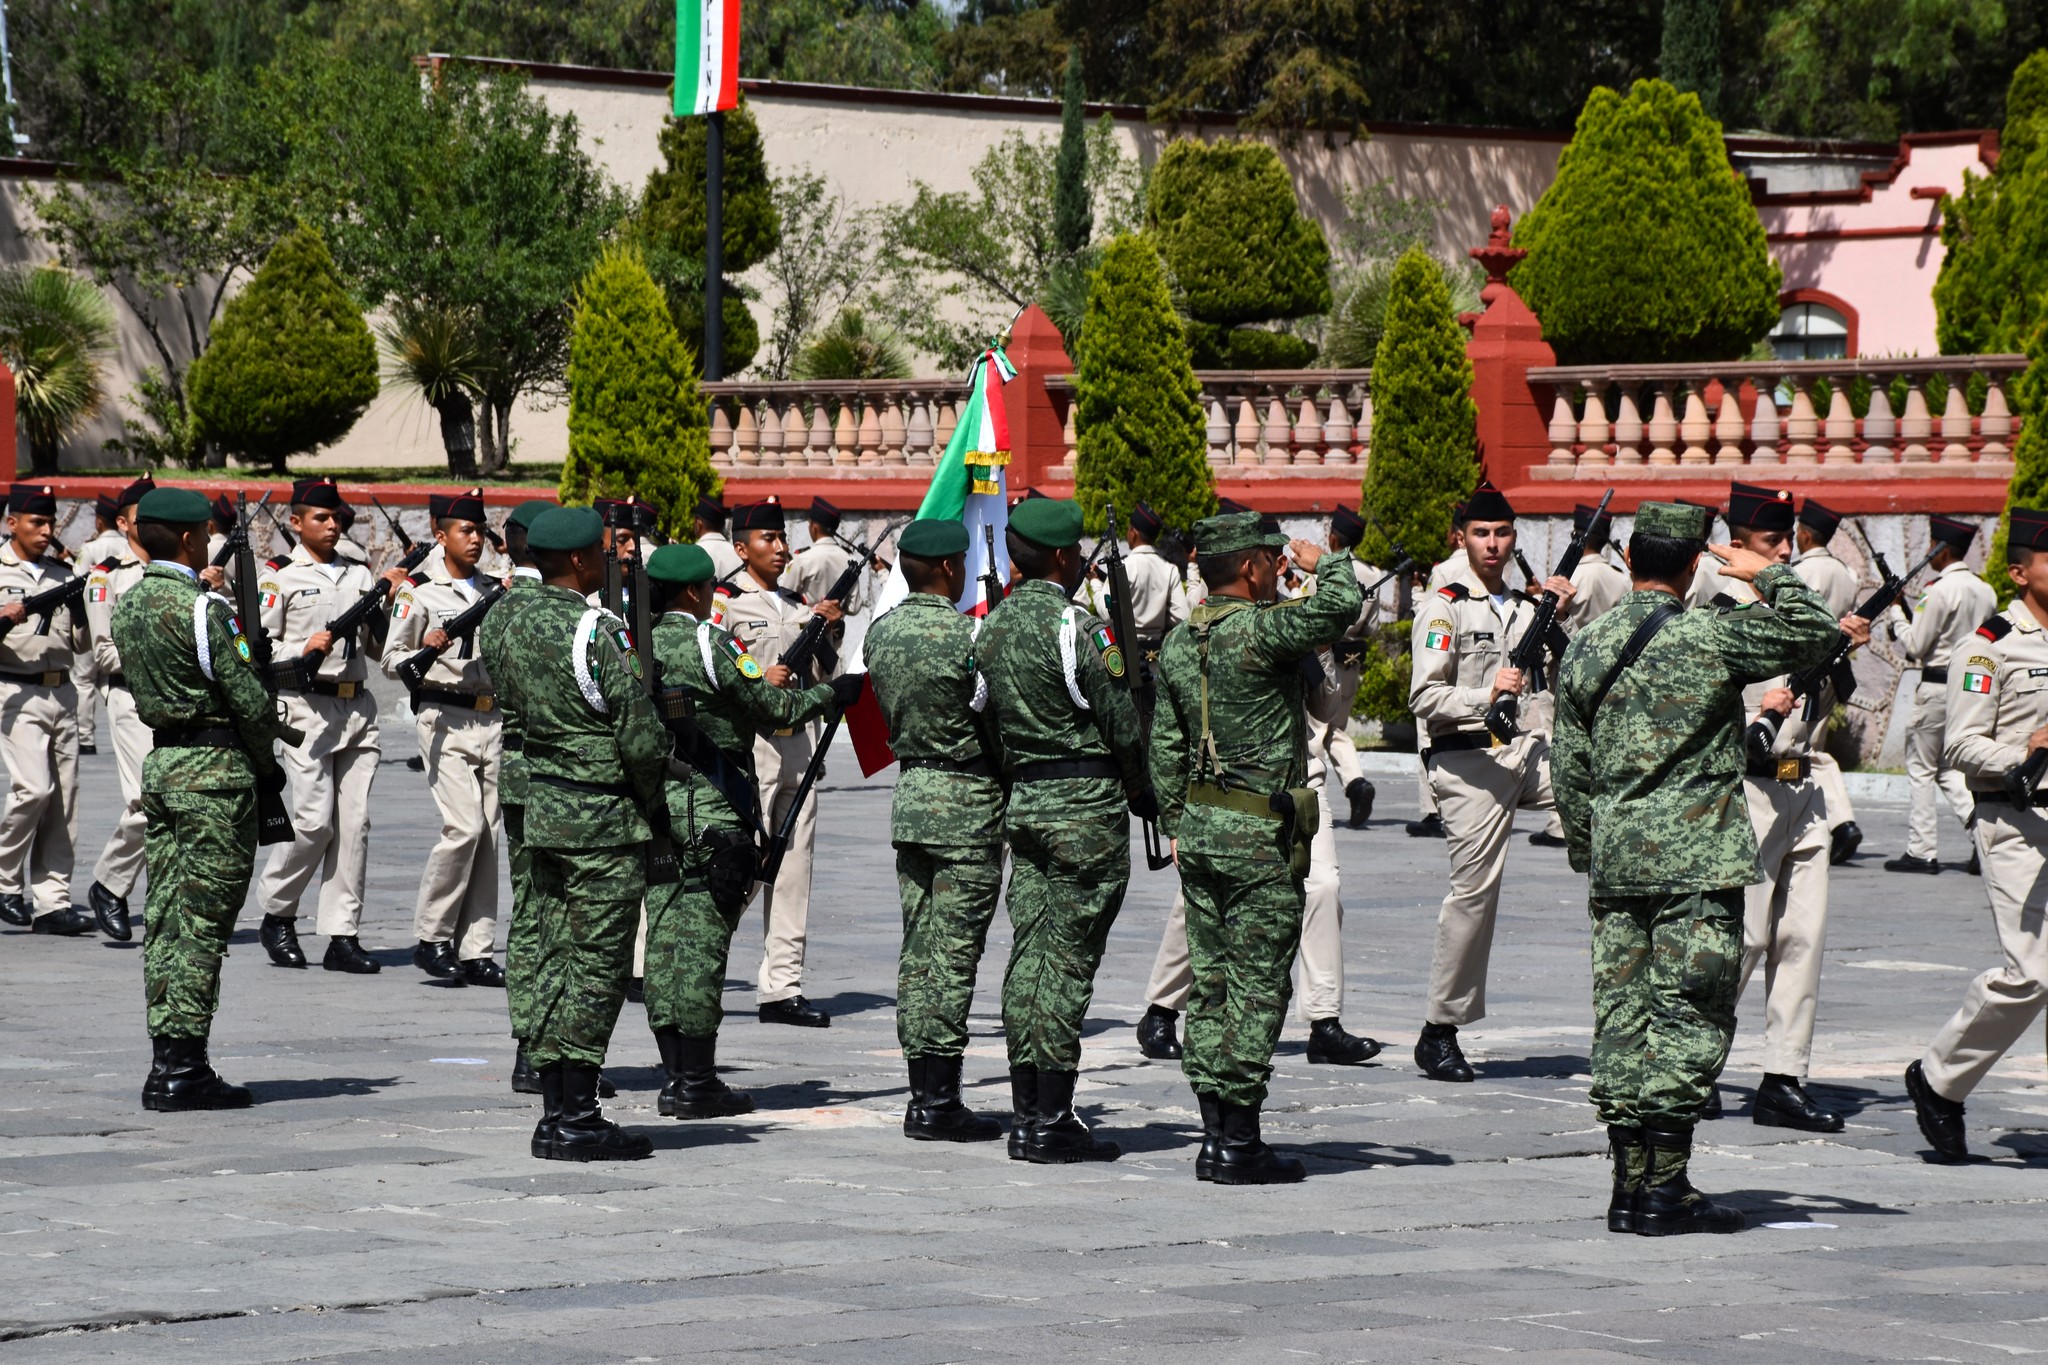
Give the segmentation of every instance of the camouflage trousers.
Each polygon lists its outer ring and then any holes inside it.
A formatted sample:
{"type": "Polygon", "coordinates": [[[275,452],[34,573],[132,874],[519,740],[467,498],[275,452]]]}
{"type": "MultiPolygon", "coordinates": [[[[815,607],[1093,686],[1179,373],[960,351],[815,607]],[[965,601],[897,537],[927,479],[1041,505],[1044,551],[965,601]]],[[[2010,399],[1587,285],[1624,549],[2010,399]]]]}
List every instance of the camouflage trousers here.
{"type": "Polygon", "coordinates": [[[899,960],[897,1030],[905,1058],[963,1055],[977,970],[1002,887],[1002,846],[960,848],[910,843],[896,844],[896,864],[903,918],[903,937],[899,960]]]}
{"type": "Polygon", "coordinates": [[[1010,1064],[1055,1071],[1078,1071],[1081,1056],[1080,1031],[1092,995],[1093,981],[1128,886],[1130,866],[1128,819],[1120,793],[1110,809],[1070,808],[1060,820],[1012,820],[1009,829],[1013,863],[1006,897],[1014,941],[1003,987],[1002,1008],[1010,1064]]]}
{"type": "Polygon", "coordinates": [[[148,1032],[152,1037],[207,1038],[218,1006],[221,961],[249,889],[257,845],[256,793],[252,790],[144,793],[146,886],[144,972],[148,1032]]]}
{"type": "Polygon", "coordinates": [[[685,872],[681,883],[648,888],[647,928],[643,990],[648,1023],[653,1030],[673,1029],[684,1037],[701,1038],[717,1035],[724,1015],[722,999],[731,939],[747,908],[743,903],[724,913],[700,880],[703,872],[685,872]]]}
{"type": "Polygon", "coordinates": [[[1179,854],[1192,985],[1187,1001],[1183,1069],[1192,1089],[1234,1105],[1258,1107],[1266,1097],[1273,1053],[1283,1026],[1292,989],[1290,973],[1300,943],[1305,905],[1304,883],[1293,880],[1285,864],[1222,854],[1204,854],[1183,845],[1179,854]]]}
{"type": "Polygon", "coordinates": [[[645,882],[642,845],[633,845],[570,849],[525,847],[530,866],[528,904],[538,945],[522,988],[528,992],[528,1057],[536,1068],[560,1061],[601,1066],[630,980],[634,943],[645,882]]]}
{"type": "Polygon", "coordinates": [[[1732,1039],[1741,975],[1744,892],[1743,888],[1686,894],[1591,898],[1594,1013],[1591,1097],[1602,1121],[1609,1125],[1691,1127],[1726,1061],[1732,1039]]]}
{"type": "Polygon", "coordinates": [[[503,814],[512,898],[506,936],[506,978],[508,1010],[512,1037],[523,1042],[531,1036],[533,971],[539,948],[539,938],[531,903],[530,880],[531,856],[524,843],[524,806],[504,805],[503,814]]]}

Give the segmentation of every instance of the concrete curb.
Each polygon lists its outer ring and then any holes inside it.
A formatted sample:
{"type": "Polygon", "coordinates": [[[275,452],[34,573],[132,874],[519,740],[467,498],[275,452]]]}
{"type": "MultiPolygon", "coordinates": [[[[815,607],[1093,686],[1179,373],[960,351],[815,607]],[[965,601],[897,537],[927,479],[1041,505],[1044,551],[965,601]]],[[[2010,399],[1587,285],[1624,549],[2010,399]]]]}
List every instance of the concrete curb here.
{"type": "MultiPolygon", "coordinates": [[[[1844,783],[1851,800],[1905,803],[1909,798],[1908,780],[1900,774],[1850,772],[1844,774],[1844,783]]],[[[1413,778],[1417,773],[1419,760],[1416,754],[1369,750],[1360,750],[1359,758],[1362,771],[1371,775],[1402,776],[1413,778]]]]}

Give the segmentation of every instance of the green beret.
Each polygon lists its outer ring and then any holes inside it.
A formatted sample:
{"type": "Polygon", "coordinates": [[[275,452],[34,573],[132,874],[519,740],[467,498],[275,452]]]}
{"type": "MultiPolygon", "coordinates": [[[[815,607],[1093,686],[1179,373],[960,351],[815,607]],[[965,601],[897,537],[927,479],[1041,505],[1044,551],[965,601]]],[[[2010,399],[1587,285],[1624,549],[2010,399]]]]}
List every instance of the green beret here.
{"type": "Polygon", "coordinates": [[[202,493],[186,488],[159,487],[146,492],[136,504],[138,519],[142,521],[181,525],[196,524],[210,521],[213,513],[212,505],[202,493]]]}
{"type": "Polygon", "coordinates": [[[569,551],[587,548],[600,542],[604,528],[602,517],[591,507],[550,507],[534,519],[529,529],[528,543],[531,549],[546,551],[569,551]]]}
{"type": "MultiPolygon", "coordinates": [[[[903,530],[897,543],[901,553],[927,559],[941,559],[965,553],[970,540],[965,526],[961,521],[939,518],[913,520],[903,530]]],[[[1013,515],[1012,524],[1017,524],[1013,515]]]]}
{"type": "Polygon", "coordinates": [[[1255,510],[1221,514],[1198,521],[1194,528],[1196,553],[1201,556],[1222,555],[1255,548],[1285,549],[1287,542],[1285,535],[1265,531],[1261,525],[1261,516],[1255,510]]]}
{"type": "Polygon", "coordinates": [[[670,543],[655,550],[646,560],[646,571],[650,579],[666,583],[690,586],[710,581],[717,575],[709,552],[694,544],[670,543]]]}
{"type": "Polygon", "coordinates": [[[1079,505],[1071,499],[1037,498],[1019,503],[1009,514],[1009,527],[1025,540],[1049,549],[1071,548],[1078,544],[1083,531],[1083,517],[1079,505]]]}
{"type": "Polygon", "coordinates": [[[1633,529],[1637,533],[1681,540],[1705,540],[1709,527],[1707,510],[1693,505],[1653,501],[1644,501],[1636,513],[1633,529]]]}
{"type": "Polygon", "coordinates": [[[512,510],[507,519],[508,525],[530,530],[535,520],[543,513],[555,507],[556,503],[543,499],[529,499],[519,504],[512,510]]]}

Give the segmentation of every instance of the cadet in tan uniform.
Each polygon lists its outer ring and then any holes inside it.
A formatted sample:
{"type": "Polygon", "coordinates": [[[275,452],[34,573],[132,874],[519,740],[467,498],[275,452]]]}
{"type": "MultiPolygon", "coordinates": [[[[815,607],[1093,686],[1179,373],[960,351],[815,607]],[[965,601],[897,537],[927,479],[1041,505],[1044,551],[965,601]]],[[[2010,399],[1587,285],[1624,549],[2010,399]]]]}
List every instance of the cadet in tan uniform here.
{"type": "Polygon", "coordinates": [[[486,514],[480,487],[458,496],[431,495],[429,504],[440,554],[409,577],[394,598],[381,663],[388,676],[402,680],[398,667],[421,648],[442,648],[411,697],[429,788],[441,818],[440,837],[427,856],[416,903],[414,964],[431,976],[485,986],[504,986],[504,971],[493,958],[498,905],[497,852],[503,840],[499,792],[502,728],[491,681],[472,634],[452,641],[444,627],[476,604],[493,585],[478,573],[486,514]]]}
{"type": "MultiPolygon", "coordinates": [[[[1505,574],[1514,557],[1516,513],[1500,493],[1483,481],[1463,508],[1459,525],[1469,572],[1479,585],[1476,591],[1455,580],[1417,604],[1412,636],[1411,709],[1426,735],[1425,770],[1445,828],[1450,865],[1450,889],[1441,907],[1423,1028],[1415,1050],[1416,1064],[1431,1079],[1466,1083],[1474,1078],[1457,1038],[1459,1028],[1485,1017],[1485,979],[1514,815],[1520,808],[1553,809],[1548,757],[1551,705],[1547,696],[1522,696],[1518,736],[1503,745],[1486,730],[1483,718],[1497,696],[1524,693],[1528,680],[1506,660],[1536,615],[1536,601],[1506,587],[1505,574]]],[[[1553,575],[1542,586],[1557,595],[1561,615],[1575,597],[1570,580],[1553,575]]]]}
{"type": "Polygon", "coordinates": [[[261,628],[270,636],[286,721],[305,735],[304,742],[279,754],[288,775],[294,840],[277,846],[257,883],[257,902],[265,914],[258,935],[272,961],[287,968],[307,965],[295,931],[301,900],[316,874],[322,878],[316,929],[330,938],[322,963],[326,970],[366,974],[381,968],[359,945],[370,826],[370,792],[380,754],[376,704],[367,687],[367,662],[380,654],[390,620],[384,610],[372,610],[350,639],[334,638],[327,626],[372,590],[385,594],[404,583],[408,571],[398,566],[379,577],[338,555],[344,505],[331,478],[299,480],[292,489],[289,524],[298,546],[287,556],[272,559],[260,569],[261,628]],[[317,666],[309,669],[307,655],[319,653],[317,666]]]}
{"type": "MultiPolygon", "coordinates": [[[[1839,619],[1850,614],[1863,594],[1856,575],[1828,548],[1841,517],[1809,496],[1800,507],[1795,535],[1798,556],[1792,567],[1802,580],[1822,598],[1839,619]]],[[[1814,730],[1810,757],[1813,777],[1822,790],[1830,836],[1830,864],[1843,865],[1853,856],[1863,837],[1837,761],[1826,748],[1828,728],[1824,719],[1814,730]]]]}
{"type": "MultiPolygon", "coordinates": [[[[128,537],[120,524],[122,507],[118,497],[101,494],[94,499],[95,533],[70,559],[72,569],[78,576],[89,576],[93,568],[113,556],[128,553],[128,537]]],[[[74,660],[72,674],[79,698],[80,754],[87,755],[97,754],[98,715],[106,699],[107,687],[91,651],[81,651],[74,660]]],[[[155,485],[148,475],[143,475],[151,488],[155,485]]]]}
{"type": "Polygon", "coordinates": [[[1594,525],[1598,507],[1580,504],[1574,508],[1574,528],[1585,536],[1585,553],[1571,578],[1576,595],[1568,615],[1561,615],[1560,621],[1570,633],[1574,633],[1621,603],[1632,589],[1629,574],[1605,558],[1611,537],[1610,519],[1602,515],[1594,525]]]}
{"type": "MultiPolygon", "coordinates": [[[[1356,622],[1328,656],[1333,678],[1321,709],[1330,719],[1320,726],[1321,754],[1348,801],[1348,825],[1356,830],[1367,827],[1377,790],[1364,775],[1347,725],[1362,681],[1364,658],[1372,647],[1375,634],[1388,609],[1377,595],[1365,598],[1356,622]]],[[[1332,515],[1327,542],[1332,550],[1355,551],[1367,526],[1355,511],[1340,504],[1332,515]]],[[[1382,576],[1377,569],[1353,558],[1350,565],[1362,589],[1373,585],[1382,576]]],[[[1310,734],[1312,754],[1318,735],[1310,734]]],[[[1304,922],[1304,942],[1310,932],[1304,922]]]]}
{"type": "Polygon", "coordinates": [[[1958,1161],[1967,1157],[1963,1103],[2005,1052],[2032,1032],[2048,998],[2048,815],[2041,755],[2048,750],[2048,553],[2048,510],[2015,508],[2010,513],[2006,571],[2019,596],[1961,643],[1950,666],[1944,761],[1965,778],[1976,807],[1975,837],[2003,963],[1982,973],[1967,988],[1964,1001],[1904,1077],[1921,1131],[1941,1158],[1958,1161]]]}
{"type": "MultiPolygon", "coordinates": [[[[1461,583],[1468,589],[1478,589],[1481,585],[1472,575],[1465,555],[1458,523],[1463,517],[1465,504],[1459,502],[1453,509],[1454,524],[1450,536],[1451,554],[1432,568],[1425,581],[1425,593],[1437,593],[1453,582],[1461,583]]],[[[1445,838],[1446,834],[1425,763],[1418,764],[1418,820],[1407,823],[1405,829],[1409,837],[1445,838]]],[[[1419,726],[1419,741],[1426,741],[1426,731],[1419,726]]],[[[1427,749],[1427,742],[1419,742],[1418,749],[1427,749]]]]}
{"type": "Polygon", "coordinates": [[[1884,863],[1887,872],[1939,873],[1937,788],[1967,832],[1972,818],[1970,792],[1962,776],[1942,762],[1951,657],[1995,609],[1995,594],[1964,562],[1976,529],[1973,524],[1937,515],[1929,518],[1930,536],[1940,550],[1932,562],[1935,576],[1920,597],[1910,626],[1898,614],[1889,618],[1892,633],[1904,648],[1909,665],[1921,668],[1906,739],[1906,765],[1910,796],[1908,839],[1903,854],[1884,863]]]}
{"type": "Polygon", "coordinates": [[[740,573],[741,561],[726,532],[729,515],[721,499],[711,494],[699,498],[693,510],[693,529],[696,543],[711,556],[715,574],[722,581],[740,573]]]}
{"type": "Polygon", "coordinates": [[[146,820],[142,808],[142,765],[155,744],[151,729],[138,717],[111,628],[114,608],[123,594],[142,579],[147,557],[135,537],[136,509],[143,495],[156,487],[153,479],[146,475],[124,488],[115,500],[123,541],[89,566],[85,606],[95,673],[106,693],[106,712],[123,804],[113,830],[95,866],[87,900],[103,935],[120,942],[133,937],[128,898],[144,865],[146,820]]]}
{"type": "Polygon", "coordinates": [[[75,856],[78,747],[77,692],[70,673],[75,656],[90,647],[85,612],[77,601],[48,617],[26,618],[23,600],[76,578],[67,562],[51,551],[57,507],[52,486],[16,482],[7,495],[7,542],[0,546],[0,622],[9,628],[0,641],[0,753],[4,753],[9,785],[5,810],[0,812],[0,921],[41,933],[76,935],[91,931],[95,922],[71,903],[71,880],[75,856]]]}
{"type": "MultiPolygon", "coordinates": [[[[1189,617],[1190,605],[1179,569],[1158,552],[1158,542],[1165,529],[1163,520],[1142,500],[1130,510],[1125,535],[1124,565],[1132,596],[1132,615],[1140,650],[1149,667],[1155,667],[1166,632],[1189,617]]],[[[1096,615],[1108,620],[1108,580],[1102,565],[1106,555],[1076,595],[1076,600],[1096,615]]]]}
{"type": "MultiPolygon", "coordinates": [[[[734,508],[732,521],[743,566],[736,578],[723,581],[713,620],[734,634],[753,656],[768,663],[777,663],[815,613],[837,623],[842,615],[831,602],[811,608],[799,595],[779,585],[789,560],[783,508],[772,500],[734,508]]],[[[776,881],[760,891],[764,928],[763,954],[756,979],[759,1021],[825,1028],[830,1016],[808,1003],[801,992],[819,798],[815,790],[802,807],[776,881]]],[[[764,826],[771,837],[786,816],[818,739],[810,725],[756,738],[754,751],[758,800],[764,826]]],[[[826,680],[816,658],[788,684],[801,690],[826,680]]]]}
{"type": "MultiPolygon", "coordinates": [[[[808,602],[824,602],[847,568],[853,563],[853,551],[836,535],[843,515],[830,501],[818,496],[807,513],[811,541],[802,551],[796,552],[782,574],[779,586],[796,592],[808,602]]],[[[841,606],[844,616],[858,616],[868,605],[868,585],[866,571],[855,576],[851,591],[841,606]]],[[[835,653],[831,673],[844,672],[844,663],[835,653]]]]}

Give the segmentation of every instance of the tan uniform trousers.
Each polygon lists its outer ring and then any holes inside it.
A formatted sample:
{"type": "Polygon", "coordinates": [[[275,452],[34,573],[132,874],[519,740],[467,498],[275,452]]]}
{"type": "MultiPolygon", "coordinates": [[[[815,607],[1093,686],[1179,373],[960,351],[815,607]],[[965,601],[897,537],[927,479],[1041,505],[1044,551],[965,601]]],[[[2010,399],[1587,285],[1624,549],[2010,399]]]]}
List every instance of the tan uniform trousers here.
{"type": "Polygon", "coordinates": [[[1337,791],[1341,794],[1355,781],[1364,776],[1355,744],[1344,725],[1332,725],[1328,727],[1325,748],[1326,759],[1335,776],[1337,791]]]}
{"type": "Polygon", "coordinates": [[[143,869],[145,821],[142,809],[141,781],[144,760],[154,747],[153,732],[139,719],[131,691],[124,687],[109,687],[106,710],[123,803],[114,829],[95,864],[93,879],[118,897],[128,897],[143,869]]]}
{"type": "Polygon", "coordinates": [[[2031,1030],[2048,999],[2048,933],[2044,933],[2044,904],[2048,904],[2048,812],[1987,803],[1981,809],[1974,833],[1983,865],[1983,881],[2005,963],[1978,976],[1967,989],[1962,1005],[1941,1030],[1922,1060],[1924,1073],[1937,1094],[1963,1102],[2005,1052],[2031,1030]]]}
{"type": "Polygon", "coordinates": [[[80,744],[97,744],[98,716],[109,689],[99,682],[97,668],[90,651],[82,651],[73,658],[71,676],[78,700],[77,714],[80,744]]]}
{"type": "MultiPolygon", "coordinates": [[[[1817,748],[1810,756],[1810,768],[1812,779],[1820,788],[1825,810],[1824,820],[1828,829],[1832,830],[1847,822],[1855,820],[1855,811],[1847,791],[1841,767],[1832,755],[1817,748]]],[[[1816,737],[1816,745],[1825,734],[1824,728],[1816,737]]]]}
{"type": "Polygon", "coordinates": [[[1428,780],[1446,828],[1451,887],[1440,908],[1425,1022],[1465,1026],[1485,1017],[1485,987],[1503,874],[1516,811],[1523,808],[1554,810],[1546,737],[1526,733],[1499,749],[1437,752],[1428,761],[1428,780]]]}
{"type": "MultiPolygon", "coordinates": [[[[1305,904],[1301,939],[1293,969],[1293,985],[1299,1016],[1304,1023],[1341,1016],[1344,986],[1342,951],[1343,910],[1333,821],[1326,789],[1323,796],[1323,818],[1312,842],[1310,871],[1304,884],[1305,904]]],[[[1184,896],[1177,892],[1155,961],[1147,993],[1147,1003],[1178,1012],[1183,1009],[1193,981],[1186,935],[1184,896]]]]}
{"type": "Polygon", "coordinates": [[[370,821],[370,793],[380,754],[376,702],[365,690],[352,700],[289,692],[283,697],[288,723],[305,732],[302,745],[280,746],[279,755],[288,779],[294,841],[278,845],[258,881],[257,902],[265,914],[297,919],[301,899],[317,871],[322,880],[316,920],[317,932],[328,936],[355,936],[359,931],[366,879],[370,821]]]}
{"type": "Polygon", "coordinates": [[[0,681],[0,754],[4,754],[9,780],[6,807],[0,814],[0,894],[25,894],[36,917],[70,908],[77,825],[78,754],[77,694],[68,678],[56,688],[0,681]]]}
{"type": "Polygon", "coordinates": [[[415,932],[421,942],[454,942],[460,960],[489,958],[494,947],[498,897],[497,856],[502,837],[499,780],[502,724],[500,714],[429,705],[417,712],[417,734],[429,787],[441,818],[440,836],[428,855],[416,903],[415,932]]]}
{"type": "Polygon", "coordinates": [[[1939,815],[1936,788],[1966,829],[1973,807],[1967,784],[1959,772],[1942,764],[1946,711],[1946,685],[1921,682],[1916,686],[1905,746],[1910,798],[1907,855],[1934,860],[1938,851],[1939,815]]]}
{"type": "MultiPolygon", "coordinates": [[[[757,999],[765,1005],[801,995],[819,794],[814,786],[795,825],[780,871],[773,886],[759,891],[764,927],[763,953],[757,977],[757,999]]],[[[810,727],[801,727],[791,735],[756,738],[754,750],[760,806],[768,834],[771,838],[787,815],[814,749],[810,727]]]]}
{"type": "Polygon", "coordinates": [[[1820,785],[1810,780],[1789,783],[1748,778],[1744,786],[1765,882],[1746,888],[1740,996],[1760,962],[1764,967],[1765,1005],[1764,1072],[1805,1079],[1809,1069],[1828,911],[1829,837],[1820,785]]]}

